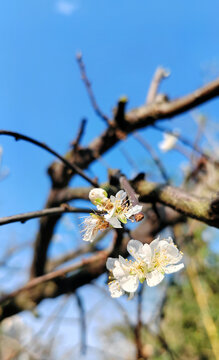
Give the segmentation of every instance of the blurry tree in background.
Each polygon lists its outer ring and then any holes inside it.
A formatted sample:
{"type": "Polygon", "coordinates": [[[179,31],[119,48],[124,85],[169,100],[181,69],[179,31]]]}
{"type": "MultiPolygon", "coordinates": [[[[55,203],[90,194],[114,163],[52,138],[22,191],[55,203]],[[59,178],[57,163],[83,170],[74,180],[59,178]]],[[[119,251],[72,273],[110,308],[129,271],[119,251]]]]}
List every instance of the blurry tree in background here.
{"type": "MultiPolygon", "coordinates": [[[[218,255],[211,247],[211,238],[218,236],[212,231],[219,228],[219,197],[218,193],[219,173],[218,146],[217,133],[209,130],[214,124],[197,112],[192,115],[197,125],[197,131],[191,138],[183,136],[183,128],[173,131],[163,126],[161,120],[168,119],[173,123],[176,116],[193,109],[219,95],[219,78],[181,98],[170,100],[170,94],[159,94],[159,84],[168,74],[164,68],[158,68],[149,87],[146,103],[132,110],[126,111],[127,99],[123,97],[119,99],[110,119],[99,106],[92,89],[81,54],[77,58],[82,77],[95,112],[105,124],[106,130],[85,147],[80,144],[86,131],[86,120],[82,121],[75,139],[65,138],[72,141],[68,154],[61,155],[47,145],[22,134],[1,130],[0,135],[13,136],[15,140],[28,141],[30,147],[36,145],[58,157],[60,161],[49,166],[48,175],[51,179],[51,187],[44,210],[11,216],[0,219],[1,227],[13,222],[25,222],[33,218],[40,217],[38,229],[34,243],[17,245],[13,243],[0,261],[7,280],[11,277],[10,257],[17,256],[17,266],[22,265],[22,256],[17,255],[26,246],[34,246],[29,281],[18,286],[16,281],[7,293],[2,291],[0,301],[1,334],[0,341],[0,354],[2,360],[17,359],[21,360],[28,359],[138,359],[219,359],[218,315],[219,303],[218,291],[219,277],[218,255]],[[58,256],[50,256],[48,249],[57,246],[58,242],[54,240],[55,229],[63,214],[70,213],[72,222],[82,214],[92,212],[88,196],[91,188],[101,186],[110,194],[114,194],[121,189],[121,174],[112,163],[106,165],[103,155],[108,151],[114,151],[115,144],[125,142],[132,137],[145,149],[145,156],[153,161],[153,183],[144,165],[140,169],[137,163],[138,153],[122,148],[123,155],[136,174],[128,181],[143,206],[144,219],[134,224],[127,224],[121,229],[108,229],[98,234],[93,243],[82,243],[58,256]],[[172,236],[184,254],[185,270],[170,276],[153,290],[142,284],[134,298],[129,302],[125,294],[122,299],[111,299],[106,284],[107,279],[105,266],[107,257],[127,256],[126,246],[131,237],[149,244],[159,233],[163,237],[172,236]],[[187,166],[182,170],[179,163],[179,179],[171,179],[162,161],[161,153],[147,142],[147,137],[140,134],[140,129],[149,127],[164,134],[164,139],[160,145],[160,151],[166,152],[168,156],[177,150],[187,158],[187,166]],[[108,177],[103,184],[99,184],[97,173],[94,178],[88,175],[88,166],[95,161],[108,168],[108,177]],[[72,186],[70,181],[76,174],[84,178],[89,186],[72,186]],[[95,331],[90,324],[93,318],[99,345],[91,345],[90,334],[95,331]],[[65,337],[78,338],[78,346],[65,346],[65,337]],[[40,306],[47,301],[46,313],[37,329],[35,324],[42,317],[40,306]],[[31,312],[31,324],[26,325],[23,315],[31,312]],[[85,304],[88,298],[91,304],[89,308],[85,304]],[[74,324],[74,330],[68,328],[74,324]],[[62,335],[58,332],[62,326],[62,335]]],[[[79,220],[74,221],[78,238],[80,233],[79,220]]]]}

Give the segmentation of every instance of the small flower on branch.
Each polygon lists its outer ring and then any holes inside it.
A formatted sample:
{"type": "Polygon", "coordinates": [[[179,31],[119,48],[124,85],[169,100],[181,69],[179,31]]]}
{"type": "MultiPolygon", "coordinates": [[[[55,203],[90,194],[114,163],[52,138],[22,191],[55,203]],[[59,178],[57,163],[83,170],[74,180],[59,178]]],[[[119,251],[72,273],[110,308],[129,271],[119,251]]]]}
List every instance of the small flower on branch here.
{"type": "Polygon", "coordinates": [[[175,132],[175,134],[164,133],[164,138],[158,145],[160,149],[162,152],[166,152],[172,150],[175,146],[177,142],[179,133],[175,132]]]}
{"type": "Polygon", "coordinates": [[[145,280],[148,286],[152,287],[157,285],[164,279],[164,275],[174,273],[180,270],[184,267],[184,263],[179,263],[182,258],[182,254],[174,244],[172,238],[161,240],[158,238],[152,241],[150,245],[146,244],[143,245],[139,240],[131,240],[128,242],[127,249],[134,259],[132,260],[125,259],[121,256],[118,258],[107,258],[106,268],[111,272],[109,285],[109,289],[112,297],[119,297],[125,293],[129,293],[131,296],[136,292],[140,281],[142,284],[145,280]]]}
{"type": "Polygon", "coordinates": [[[142,211],[142,206],[138,205],[132,206],[132,204],[128,204],[126,200],[127,196],[126,192],[122,190],[118,191],[120,192],[117,192],[116,196],[111,196],[109,201],[104,210],[108,212],[104,217],[110,224],[111,225],[116,228],[122,228],[121,223],[126,224],[129,219],[130,221],[132,216],[137,214],[142,211]]]}
{"type": "Polygon", "coordinates": [[[127,195],[125,191],[121,190],[117,192],[116,196],[112,196],[111,195],[109,199],[106,191],[100,188],[95,188],[90,191],[89,196],[90,201],[97,207],[98,212],[102,213],[92,214],[86,218],[84,222],[85,226],[83,240],[92,242],[97,234],[98,230],[104,230],[109,227],[118,228],[122,228],[122,224],[126,224],[128,220],[134,221],[133,216],[141,212],[143,206],[139,205],[133,206],[127,199],[127,195]]]}
{"type": "Polygon", "coordinates": [[[104,230],[108,228],[109,227],[109,223],[106,221],[105,220],[103,216],[94,214],[90,214],[90,216],[86,217],[84,221],[85,229],[84,227],[83,233],[84,231],[83,240],[86,241],[93,242],[99,230],[104,230]]]}

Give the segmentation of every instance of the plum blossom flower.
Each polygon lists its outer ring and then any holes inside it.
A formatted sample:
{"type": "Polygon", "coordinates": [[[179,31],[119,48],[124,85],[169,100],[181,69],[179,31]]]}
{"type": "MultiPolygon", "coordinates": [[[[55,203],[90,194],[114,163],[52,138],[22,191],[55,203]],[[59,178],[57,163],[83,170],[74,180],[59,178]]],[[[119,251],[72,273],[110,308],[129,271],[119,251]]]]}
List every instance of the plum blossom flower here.
{"type": "Polygon", "coordinates": [[[131,262],[121,256],[120,255],[118,259],[108,258],[106,264],[107,269],[112,272],[112,276],[109,278],[114,280],[109,282],[109,289],[112,297],[119,297],[125,293],[125,292],[129,293],[133,293],[137,290],[139,283],[139,279],[136,273],[135,272],[131,262]]]}
{"type": "Polygon", "coordinates": [[[126,224],[129,219],[134,215],[139,213],[142,209],[142,206],[138,205],[132,206],[133,205],[127,203],[126,199],[127,195],[125,191],[121,190],[117,192],[116,196],[110,196],[110,200],[109,201],[106,205],[105,209],[107,213],[104,217],[110,224],[111,225],[116,228],[122,228],[121,223],[126,224]]]}
{"type": "Polygon", "coordinates": [[[93,241],[99,230],[104,230],[109,227],[122,228],[121,222],[122,223],[126,224],[128,219],[130,219],[133,215],[137,214],[142,210],[142,206],[138,205],[132,206],[132,203],[128,204],[126,192],[122,190],[117,193],[116,196],[111,196],[109,199],[107,193],[104,189],[98,188],[94,188],[89,193],[89,198],[92,203],[97,206],[98,214],[90,214],[90,216],[85,219],[84,224],[85,227],[84,230],[83,241],[93,241]]]}
{"type": "Polygon", "coordinates": [[[99,230],[104,230],[108,228],[109,227],[109,223],[101,216],[94,214],[90,214],[90,216],[86,217],[84,221],[85,227],[83,231],[84,232],[83,239],[85,241],[93,242],[99,230]]]}
{"type": "Polygon", "coordinates": [[[175,135],[167,133],[164,133],[164,138],[158,145],[160,149],[162,152],[166,152],[174,148],[175,145],[177,141],[177,138],[178,134],[176,133],[175,135]]]}
{"type": "Polygon", "coordinates": [[[170,274],[178,271],[185,267],[183,263],[178,264],[182,258],[182,254],[174,244],[172,238],[161,240],[158,238],[152,241],[150,245],[146,244],[143,245],[139,240],[130,240],[127,246],[127,250],[134,259],[135,260],[129,260],[125,259],[120,255],[118,259],[108,258],[106,265],[107,269],[112,273],[109,284],[109,289],[112,297],[119,297],[126,292],[132,294],[136,291],[140,281],[142,284],[145,280],[148,286],[152,287],[158,285],[163,279],[165,274],[170,274]]]}
{"type": "Polygon", "coordinates": [[[107,195],[108,195],[106,191],[104,189],[100,188],[93,188],[89,193],[89,198],[92,203],[97,206],[98,210],[102,210],[103,207],[108,199],[107,195]]]}

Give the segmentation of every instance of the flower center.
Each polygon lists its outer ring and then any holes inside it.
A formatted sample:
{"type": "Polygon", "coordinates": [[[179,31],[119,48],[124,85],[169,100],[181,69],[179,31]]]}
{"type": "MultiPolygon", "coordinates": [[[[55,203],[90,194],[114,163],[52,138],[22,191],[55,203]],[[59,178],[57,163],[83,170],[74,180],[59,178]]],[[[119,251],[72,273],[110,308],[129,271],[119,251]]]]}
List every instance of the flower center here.
{"type": "Polygon", "coordinates": [[[144,261],[137,262],[135,261],[131,261],[131,260],[129,261],[133,264],[132,265],[130,269],[130,275],[137,275],[140,281],[143,282],[145,279],[148,272],[149,271],[148,266],[144,261]]]}
{"type": "Polygon", "coordinates": [[[155,250],[154,257],[152,261],[152,267],[157,268],[155,269],[160,269],[166,267],[169,263],[169,256],[168,258],[166,250],[164,250],[161,252],[160,252],[157,250],[155,250]]]}

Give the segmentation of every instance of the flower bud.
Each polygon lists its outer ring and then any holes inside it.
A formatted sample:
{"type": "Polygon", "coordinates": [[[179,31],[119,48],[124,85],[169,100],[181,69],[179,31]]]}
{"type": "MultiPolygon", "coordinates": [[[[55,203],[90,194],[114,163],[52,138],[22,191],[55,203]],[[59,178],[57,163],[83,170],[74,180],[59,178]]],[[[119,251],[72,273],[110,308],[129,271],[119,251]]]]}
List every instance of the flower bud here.
{"type": "Polygon", "coordinates": [[[95,205],[102,205],[108,199],[107,196],[108,195],[106,191],[104,189],[100,188],[94,188],[96,189],[92,189],[89,193],[89,198],[91,202],[95,205]]]}

